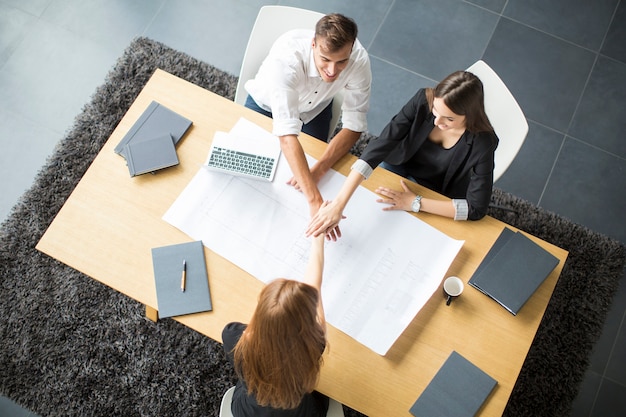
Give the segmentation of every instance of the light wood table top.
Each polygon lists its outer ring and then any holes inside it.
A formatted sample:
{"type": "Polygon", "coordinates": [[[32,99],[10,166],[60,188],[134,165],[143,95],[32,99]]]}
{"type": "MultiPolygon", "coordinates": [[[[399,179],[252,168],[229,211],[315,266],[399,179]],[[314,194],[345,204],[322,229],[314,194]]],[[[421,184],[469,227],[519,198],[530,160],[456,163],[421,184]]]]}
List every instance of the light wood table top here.
{"type": "MultiPolygon", "coordinates": [[[[151,248],[190,241],[188,236],[161,219],[163,215],[190,181],[206,158],[214,131],[229,131],[241,116],[271,131],[270,119],[163,71],[157,70],[115,130],[38,244],[37,249],[151,308],[157,307],[151,256],[151,248]],[[112,150],[153,99],[193,121],[193,125],[178,146],[180,165],[156,173],[130,178],[125,161],[112,150]]],[[[479,416],[501,416],[567,257],[566,251],[533,237],[536,242],[562,261],[515,317],[491,299],[469,286],[450,307],[446,307],[443,295],[437,292],[418,314],[385,356],[380,356],[330,325],[328,331],[329,342],[318,390],[369,416],[410,416],[409,409],[454,349],[497,380],[498,384],[480,411],[479,416]]],[[[216,254],[204,248],[214,311],[175,318],[181,323],[219,342],[224,324],[233,321],[249,322],[263,283],[216,254]]],[[[476,222],[458,222],[420,212],[418,217],[453,238],[466,241],[447,274],[459,276],[466,283],[506,224],[489,217],[476,222]]],[[[399,188],[399,176],[377,168],[364,186],[371,190],[380,185],[399,188]]],[[[301,140],[305,151],[315,157],[320,157],[326,144],[302,134],[301,140]]],[[[354,157],[347,154],[334,167],[346,176],[354,157]]],[[[435,193],[418,186],[412,188],[425,196],[442,198],[435,193]]],[[[407,237],[407,245],[415,237],[407,237]]],[[[344,224],[343,233],[350,233],[344,224]]]]}

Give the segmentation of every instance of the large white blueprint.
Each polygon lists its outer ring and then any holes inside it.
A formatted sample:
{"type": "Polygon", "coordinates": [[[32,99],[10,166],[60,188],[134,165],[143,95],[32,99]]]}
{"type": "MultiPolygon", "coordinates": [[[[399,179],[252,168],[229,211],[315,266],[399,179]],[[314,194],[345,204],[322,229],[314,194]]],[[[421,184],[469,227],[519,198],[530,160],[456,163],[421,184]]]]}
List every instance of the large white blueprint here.
{"type": "MultiPolygon", "coordinates": [[[[383,212],[381,204],[375,202],[376,194],[359,186],[344,213],[348,217],[341,222],[342,237],[336,242],[326,242],[325,265],[322,294],[327,321],[377,353],[384,355],[439,286],[445,274],[464,242],[452,239],[406,212],[383,212]]],[[[304,235],[309,219],[309,210],[303,195],[285,183],[292,176],[287,162],[282,155],[272,183],[212,172],[201,168],[162,218],[166,221],[257,278],[266,283],[278,277],[302,279],[307,261],[310,242],[304,235]]],[[[346,177],[332,170],[319,186],[325,198],[333,198],[346,177]]]]}

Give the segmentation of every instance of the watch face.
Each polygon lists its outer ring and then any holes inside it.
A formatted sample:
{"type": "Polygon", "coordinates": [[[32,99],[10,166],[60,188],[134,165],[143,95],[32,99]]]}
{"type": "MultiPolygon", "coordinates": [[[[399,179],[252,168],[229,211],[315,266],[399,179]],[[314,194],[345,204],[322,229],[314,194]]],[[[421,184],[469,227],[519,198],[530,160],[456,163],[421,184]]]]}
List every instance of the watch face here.
{"type": "Polygon", "coordinates": [[[419,212],[421,205],[421,203],[419,199],[417,199],[413,201],[412,206],[412,210],[415,212],[419,212]]]}

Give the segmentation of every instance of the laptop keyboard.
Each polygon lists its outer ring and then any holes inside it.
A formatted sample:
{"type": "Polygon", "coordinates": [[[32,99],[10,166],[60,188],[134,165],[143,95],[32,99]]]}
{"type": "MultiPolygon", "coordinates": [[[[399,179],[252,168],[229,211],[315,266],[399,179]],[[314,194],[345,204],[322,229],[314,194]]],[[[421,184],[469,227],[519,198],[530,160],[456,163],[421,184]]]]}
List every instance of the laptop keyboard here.
{"type": "Polygon", "coordinates": [[[274,158],[251,154],[218,147],[214,147],[207,165],[210,167],[225,171],[242,174],[248,176],[269,179],[272,173],[273,166],[275,162],[274,158]]]}

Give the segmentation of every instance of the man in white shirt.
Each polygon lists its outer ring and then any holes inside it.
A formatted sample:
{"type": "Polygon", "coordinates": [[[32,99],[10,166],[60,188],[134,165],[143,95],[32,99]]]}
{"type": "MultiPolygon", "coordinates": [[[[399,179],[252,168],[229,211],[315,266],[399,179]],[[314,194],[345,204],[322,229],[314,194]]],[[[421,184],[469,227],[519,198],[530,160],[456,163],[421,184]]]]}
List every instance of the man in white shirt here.
{"type": "MultiPolygon", "coordinates": [[[[323,17],[316,25],[315,30],[292,30],[277,39],[254,79],[248,81],[244,86],[249,94],[245,106],[273,118],[273,133],[280,138],[281,147],[294,176],[288,183],[304,193],[309,205],[311,217],[317,212],[323,201],[317,183],[340,158],[347,153],[367,128],[366,116],[369,106],[371,87],[371,73],[369,56],[357,39],[357,26],[353,20],[339,14],[331,14],[323,17]],[[342,128],[334,137],[318,162],[309,168],[302,148],[297,137],[302,131],[327,142],[332,114],[332,99],[339,92],[343,92],[342,115],[342,128]]],[[[337,227],[334,232],[338,237],[341,233],[337,227]]]]}

